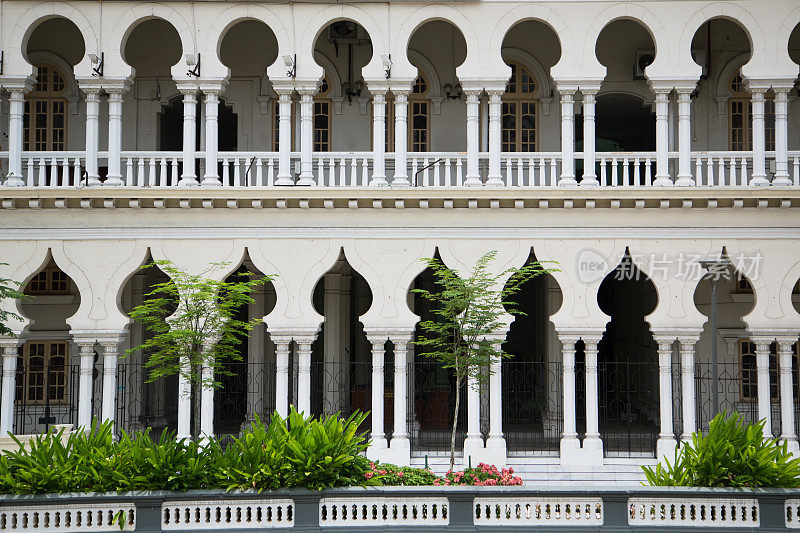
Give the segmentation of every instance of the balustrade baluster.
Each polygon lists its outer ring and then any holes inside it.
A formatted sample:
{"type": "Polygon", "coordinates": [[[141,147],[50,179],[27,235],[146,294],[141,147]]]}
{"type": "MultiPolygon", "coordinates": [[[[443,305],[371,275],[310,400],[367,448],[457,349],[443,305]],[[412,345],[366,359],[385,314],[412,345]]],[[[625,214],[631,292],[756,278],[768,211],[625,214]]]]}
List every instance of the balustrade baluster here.
{"type": "Polygon", "coordinates": [[[229,166],[227,158],[223,158],[222,165],[222,183],[223,187],[230,187],[230,173],[229,166]]]}
{"type": "Polygon", "coordinates": [[[137,182],[142,186],[146,187],[149,185],[146,179],[145,174],[145,164],[144,157],[140,156],[137,161],[137,182]]]}
{"type": "Polygon", "coordinates": [[[631,185],[637,186],[641,185],[640,162],[638,157],[634,158],[633,169],[634,169],[633,176],[633,181],[631,185]]]}
{"type": "Polygon", "coordinates": [[[445,159],[444,176],[444,186],[448,188],[451,184],[450,179],[451,175],[451,171],[450,167],[451,163],[450,158],[445,159]]]}
{"type": "Polygon", "coordinates": [[[51,187],[57,186],[58,178],[58,166],[57,159],[54,157],[50,159],[49,170],[49,181],[47,185],[51,187]]]}
{"type": "Polygon", "coordinates": [[[70,187],[70,166],[68,157],[64,157],[61,162],[62,167],[61,180],[61,186],[66,187],[70,187]]]}
{"type": "Polygon", "coordinates": [[[46,166],[45,159],[41,156],[39,162],[38,183],[38,187],[42,187],[46,186],[46,166]]]}
{"type": "Polygon", "coordinates": [[[535,169],[535,162],[533,158],[529,156],[527,167],[528,171],[527,176],[528,177],[527,184],[528,187],[534,187],[535,169]]]}
{"type": "Polygon", "coordinates": [[[31,157],[27,157],[27,181],[26,185],[29,187],[34,187],[35,185],[34,159],[31,157]]]}
{"type": "Polygon", "coordinates": [[[156,161],[155,157],[151,156],[150,158],[149,171],[149,180],[151,186],[157,186],[158,184],[157,168],[156,161]]]}
{"type": "Polygon", "coordinates": [[[356,187],[358,178],[357,165],[357,158],[353,157],[350,160],[350,174],[348,184],[351,187],[356,187]]]}
{"type": "Polygon", "coordinates": [[[712,156],[708,156],[706,160],[706,168],[707,186],[711,187],[715,186],[716,180],[714,173],[714,164],[712,156]]]}
{"type": "Polygon", "coordinates": [[[365,157],[362,161],[361,186],[363,187],[367,187],[369,183],[370,179],[369,172],[369,159],[365,157]]]}
{"type": "Polygon", "coordinates": [[[547,175],[546,166],[547,166],[546,162],[546,158],[542,157],[539,160],[539,169],[538,184],[543,187],[546,186],[547,175]]]}
{"type": "Polygon", "coordinates": [[[629,160],[627,157],[623,157],[622,168],[622,176],[620,184],[624,186],[627,185],[631,185],[630,180],[629,164],[629,160]]]}
{"type": "Polygon", "coordinates": [[[429,180],[430,172],[430,167],[428,166],[429,162],[427,157],[422,159],[422,186],[429,186],[430,184],[429,180]]]}
{"type": "Polygon", "coordinates": [[[552,187],[556,186],[557,182],[557,161],[554,156],[550,161],[550,186],[552,187]]]}
{"type": "Polygon", "coordinates": [[[267,163],[267,186],[271,188],[274,184],[274,158],[270,157],[267,163]]]}
{"type": "Polygon", "coordinates": [[[747,170],[748,164],[745,156],[741,156],[740,179],[740,185],[744,187],[748,185],[748,179],[747,170]]]}
{"type": "Polygon", "coordinates": [[[437,187],[441,186],[440,179],[440,167],[441,163],[442,162],[438,161],[434,164],[433,173],[433,185],[437,187]]]}
{"type": "Polygon", "coordinates": [[[256,186],[262,187],[264,186],[263,165],[263,160],[261,157],[257,157],[255,162],[256,168],[255,172],[256,176],[256,186]]]}
{"type": "MultiPolygon", "coordinates": [[[[517,160],[517,166],[516,187],[523,187],[524,173],[524,159],[520,156],[517,160]]],[[[511,186],[511,183],[507,183],[506,186],[511,186]]]]}
{"type": "Polygon", "coordinates": [[[169,165],[166,157],[162,157],[158,164],[158,182],[160,187],[167,187],[169,183],[168,178],[169,165]]]}
{"type": "Polygon", "coordinates": [[[411,173],[410,177],[412,181],[411,185],[416,187],[417,169],[417,158],[412,156],[411,161],[411,173]]]}
{"type": "Polygon", "coordinates": [[[347,185],[346,176],[346,162],[344,158],[340,158],[339,165],[339,177],[337,185],[343,187],[347,185]]]}
{"type": "Polygon", "coordinates": [[[454,184],[456,187],[463,186],[463,163],[460,157],[456,159],[456,179],[454,184]]]}
{"type": "Polygon", "coordinates": [[[170,180],[170,185],[174,187],[178,185],[179,179],[179,157],[173,157],[172,160],[170,180]]]}
{"type": "Polygon", "coordinates": [[[717,184],[720,186],[725,186],[726,183],[725,178],[725,158],[722,156],[720,156],[717,163],[717,184]]]}
{"type": "Polygon", "coordinates": [[[77,187],[80,184],[82,167],[81,169],[81,162],[80,157],[76,157],[74,163],[74,182],[77,187]]]}
{"type": "Polygon", "coordinates": [[[241,169],[241,163],[239,158],[235,157],[233,160],[233,164],[234,170],[232,179],[234,187],[243,186],[245,185],[242,180],[241,169]]]}
{"type": "Polygon", "coordinates": [[[608,186],[608,181],[606,165],[606,161],[604,157],[600,157],[600,185],[604,187],[608,186]]]}
{"type": "Polygon", "coordinates": [[[125,182],[126,186],[136,186],[132,160],[130,157],[125,157],[125,182]]]}
{"type": "Polygon", "coordinates": [[[800,157],[794,157],[793,162],[793,182],[794,186],[800,186],[800,157]]]}
{"type": "Polygon", "coordinates": [[[735,157],[731,157],[729,163],[729,173],[728,177],[730,186],[735,186],[738,174],[737,169],[737,161],[735,157]]]}
{"type": "Polygon", "coordinates": [[[649,187],[652,185],[652,168],[651,159],[647,156],[644,163],[645,165],[645,185],[649,187]]]}
{"type": "Polygon", "coordinates": [[[695,161],[695,185],[702,185],[703,181],[702,168],[702,157],[698,155],[695,161]]]}

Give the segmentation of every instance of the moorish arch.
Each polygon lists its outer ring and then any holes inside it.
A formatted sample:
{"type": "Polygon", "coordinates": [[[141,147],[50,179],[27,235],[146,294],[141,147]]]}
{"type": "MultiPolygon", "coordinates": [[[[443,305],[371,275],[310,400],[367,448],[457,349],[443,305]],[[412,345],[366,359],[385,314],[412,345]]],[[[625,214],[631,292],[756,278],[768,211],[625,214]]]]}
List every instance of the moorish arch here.
{"type": "Polygon", "coordinates": [[[288,54],[291,49],[290,40],[287,29],[283,21],[276,13],[267,7],[247,4],[242,4],[229,7],[218,15],[209,28],[204,43],[205,54],[212,53],[222,62],[220,54],[223,42],[231,29],[243,22],[250,21],[260,22],[267,26],[272,34],[272,38],[277,42],[277,53],[275,61],[283,54],[288,54]]]}

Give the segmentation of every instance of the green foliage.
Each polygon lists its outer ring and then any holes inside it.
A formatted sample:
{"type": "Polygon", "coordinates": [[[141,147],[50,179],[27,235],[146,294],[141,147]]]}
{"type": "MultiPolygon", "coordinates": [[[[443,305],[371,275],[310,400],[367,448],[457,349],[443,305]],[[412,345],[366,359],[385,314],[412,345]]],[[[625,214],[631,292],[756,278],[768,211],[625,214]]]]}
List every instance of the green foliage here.
{"type": "Polygon", "coordinates": [[[648,485],[663,486],[744,487],[752,488],[765,487],[794,488],[800,486],[800,459],[793,459],[785,443],[779,444],[776,439],[764,437],[765,420],[753,425],[748,425],[742,421],[739,414],[720,413],[711,421],[707,437],[696,431],[692,436],[692,442],[685,444],[677,451],[673,462],[660,463],[653,468],[643,467],[648,485]]]}
{"type": "Polygon", "coordinates": [[[149,368],[148,383],[166,376],[180,374],[191,381],[201,382],[203,386],[220,386],[213,377],[225,373],[224,362],[230,360],[242,360],[237,348],[242,337],[247,336],[259,319],[244,321],[237,319],[237,310],[253,301],[250,295],[259,286],[273,279],[269,276],[242,281],[226,281],[214,276],[224,270],[228,263],[212,263],[206,271],[191,274],[175,266],[169,261],[158,261],[144,266],[143,269],[159,267],[170,277],[168,281],[154,285],[141,304],[133,309],[129,316],[141,323],[153,335],[140,345],[125,351],[128,355],[140,351],[150,353],[145,367],[149,368]],[[213,370],[206,373],[199,372],[203,368],[213,370]]]}
{"type": "Polygon", "coordinates": [[[113,434],[113,423],[93,424],[90,430],[71,433],[66,439],[62,430],[38,436],[16,450],[6,450],[0,457],[0,493],[26,494],[158,490],[181,491],[210,488],[267,490],[288,487],[306,488],[312,490],[338,486],[377,484],[366,479],[364,474],[369,468],[369,461],[362,455],[369,443],[355,432],[367,415],[358,413],[344,420],[337,416],[321,419],[307,418],[293,410],[286,420],[275,414],[268,427],[258,420],[225,450],[214,440],[203,445],[195,441],[177,440],[166,431],[156,443],[147,432],[130,435],[123,433],[117,442],[113,434]]]}
{"type": "MultiPolygon", "coordinates": [[[[16,299],[20,300],[29,299],[27,295],[23,294],[21,284],[10,279],[0,276],[0,302],[9,299],[16,299]]],[[[5,336],[14,337],[15,335],[12,329],[8,327],[7,323],[11,320],[16,321],[24,321],[24,318],[15,312],[4,309],[0,306],[0,336],[5,336]]],[[[7,263],[0,263],[0,266],[7,266],[7,263]]]]}
{"type": "Polygon", "coordinates": [[[230,490],[239,489],[252,489],[263,490],[284,487],[301,487],[313,490],[321,490],[329,487],[374,484],[365,479],[364,474],[369,469],[369,462],[362,454],[368,446],[366,439],[357,433],[358,427],[368,415],[358,412],[343,420],[336,415],[323,420],[304,417],[293,409],[285,421],[276,414],[267,428],[258,419],[251,429],[238,439],[216,458],[217,468],[215,475],[216,485],[230,490]]]}
{"type": "Polygon", "coordinates": [[[439,478],[430,470],[412,467],[402,467],[386,463],[370,462],[368,471],[364,473],[365,480],[376,481],[382,485],[389,486],[395,486],[399,485],[410,486],[415,486],[434,485],[439,478]]]}
{"type": "Polygon", "coordinates": [[[507,314],[524,315],[517,307],[512,298],[528,280],[556,270],[544,268],[538,260],[531,262],[521,268],[510,268],[494,273],[490,266],[497,255],[497,251],[489,251],[479,258],[468,276],[463,277],[436,258],[423,259],[434,276],[435,286],[434,290],[414,289],[422,298],[432,303],[434,319],[419,323],[422,333],[414,342],[427,357],[435,359],[446,369],[452,369],[455,379],[454,414],[451,435],[450,466],[452,471],[455,460],[455,438],[459,412],[461,386],[467,378],[473,378],[477,384],[486,381],[491,374],[490,364],[493,359],[512,357],[503,351],[496,337],[504,335],[507,324],[504,319],[507,314]]]}

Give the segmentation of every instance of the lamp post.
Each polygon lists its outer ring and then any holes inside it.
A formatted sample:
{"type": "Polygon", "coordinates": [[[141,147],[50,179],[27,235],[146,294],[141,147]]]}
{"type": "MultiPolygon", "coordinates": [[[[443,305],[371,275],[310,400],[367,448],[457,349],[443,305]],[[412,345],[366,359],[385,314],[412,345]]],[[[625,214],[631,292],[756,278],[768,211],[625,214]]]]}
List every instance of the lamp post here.
{"type": "Polygon", "coordinates": [[[718,414],[719,410],[718,379],[718,339],[717,316],[717,287],[720,277],[727,275],[728,267],[730,263],[724,259],[708,260],[700,261],[701,266],[706,270],[711,277],[712,296],[711,309],[712,333],[712,341],[711,354],[712,370],[711,389],[713,414],[712,418],[718,414]]]}

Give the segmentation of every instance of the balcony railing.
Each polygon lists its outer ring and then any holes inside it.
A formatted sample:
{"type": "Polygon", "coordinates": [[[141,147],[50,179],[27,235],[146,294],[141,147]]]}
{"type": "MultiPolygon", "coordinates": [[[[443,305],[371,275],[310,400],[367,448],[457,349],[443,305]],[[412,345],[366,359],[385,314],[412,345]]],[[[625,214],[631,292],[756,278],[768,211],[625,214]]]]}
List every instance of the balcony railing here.
{"type": "MultiPolygon", "coordinates": [[[[79,187],[87,185],[85,151],[62,151],[58,152],[22,152],[22,179],[26,187],[79,187]]],[[[122,151],[120,165],[123,184],[128,187],[178,187],[183,170],[183,152],[155,151],[122,151]]],[[[697,151],[690,154],[690,166],[695,185],[705,187],[749,187],[753,169],[753,152],[697,151]]],[[[562,154],[558,152],[533,152],[529,153],[502,153],[500,159],[500,180],[504,188],[558,187],[562,170],[562,154]]],[[[315,152],[312,157],[313,183],[318,187],[368,187],[372,182],[374,167],[372,152],[315,152]]],[[[276,187],[279,162],[278,152],[219,152],[217,159],[217,175],[223,187],[276,187]]],[[[595,174],[600,187],[653,187],[655,182],[656,152],[598,152],[595,156],[595,174]]],[[[412,187],[451,188],[464,186],[467,178],[467,155],[463,152],[407,153],[406,175],[412,187]]],[[[789,152],[788,173],[793,186],[800,186],[800,151],[789,152]]],[[[396,174],[395,153],[387,153],[385,157],[386,180],[391,186],[396,174]]],[[[300,174],[300,152],[292,152],[290,156],[290,173],[296,185],[300,174]]],[[[202,181],[206,173],[205,153],[198,150],[195,154],[197,180],[202,181]]],[[[484,152],[478,158],[480,179],[484,184],[488,178],[489,154],[484,152]]],[[[678,152],[669,152],[670,181],[675,182],[678,168],[678,152]]],[[[585,173],[584,154],[575,153],[576,176],[579,181],[585,173]]],[[[774,153],[767,152],[767,179],[771,180],[775,170],[774,153]]],[[[0,152],[0,175],[8,174],[8,152],[0,152]]],[[[108,152],[98,152],[98,165],[102,168],[108,165],[108,152]]]]}

